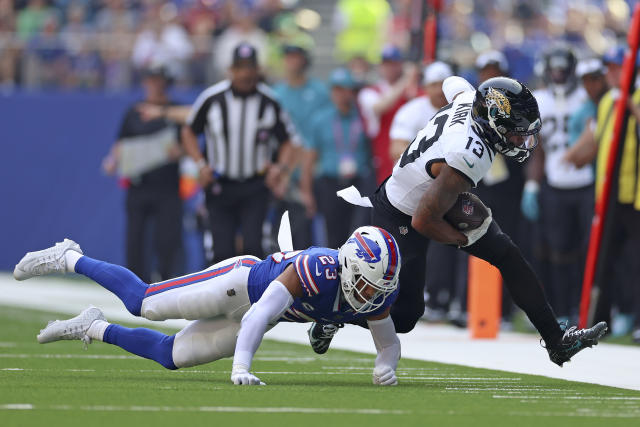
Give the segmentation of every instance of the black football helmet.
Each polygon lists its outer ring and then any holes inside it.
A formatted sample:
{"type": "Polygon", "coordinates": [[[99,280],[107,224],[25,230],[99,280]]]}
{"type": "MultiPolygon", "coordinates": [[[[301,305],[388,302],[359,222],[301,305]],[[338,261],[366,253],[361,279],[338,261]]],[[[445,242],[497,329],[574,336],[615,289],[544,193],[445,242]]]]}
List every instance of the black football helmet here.
{"type": "Polygon", "coordinates": [[[569,93],[577,87],[577,79],[575,75],[575,71],[577,63],[577,58],[572,48],[567,44],[563,42],[558,42],[553,45],[543,53],[543,73],[542,77],[546,84],[550,86],[560,87],[564,88],[565,93],[569,93]]]}
{"type": "Polygon", "coordinates": [[[497,77],[486,80],[477,88],[472,109],[472,117],[474,121],[474,128],[483,139],[493,145],[496,151],[519,162],[526,160],[538,143],[538,134],[541,128],[541,121],[537,101],[525,85],[514,79],[503,77],[497,77]]]}

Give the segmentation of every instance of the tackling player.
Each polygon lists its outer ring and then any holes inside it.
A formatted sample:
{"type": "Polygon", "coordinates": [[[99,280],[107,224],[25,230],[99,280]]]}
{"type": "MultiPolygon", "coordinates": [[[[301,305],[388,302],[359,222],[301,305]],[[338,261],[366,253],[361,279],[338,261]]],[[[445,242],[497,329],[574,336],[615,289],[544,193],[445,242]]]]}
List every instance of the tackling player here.
{"type": "Polygon", "coordinates": [[[391,308],[391,315],[397,332],[404,333],[411,331],[424,312],[423,295],[425,280],[424,261],[429,239],[459,247],[466,252],[489,262],[498,268],[515,303],[523,309],[542,336],[551,361],[561,366],[580,350],[596,344],[607,328],[606,322],[602,322],[589,329],[561,329],[535,273],[518,248],[489,215],[479,228],[462,232],[450,225],[443,217],[455,203],[460,193],[469,191],[489,170],[496,152],[519,162],[526,160],[536,145],[541,123],[537,102],[530,92],[522,83],[504,76],[487,80],[476,90],[461,77],[450,77],[443,83],[443,89],[451,103],[441,108],[419,133],[394,167],[392,175],[384,182],[369,201],[373,205],[372,223],[388,230],[397,240],[403,257],[398,298],[391,308]]]}
{"type": "Polygon", "coordinates": [[[234,355],[231,379],[234,384],[260,385],[260,380],[250,372],[251,362],[265,332],[280,321],[333,323],[350,322],[356,320],[366,321],[378,352],[373,373],[373,384],[397,385],[395,372],[400,355],[400,345],[388,309],[397,296],[397,282],[400,269],[400,254],[395,239],[385,230],[375,227],[361,227],[356,230],[339,250],[317,247],[301,251],[275,253],[263,260],[250,256],[235,257],[216,264],[204,271],[149,285],[125,268],[84,256],[78,244],[67,239],[47,249],[27,253],[15,267],[14,276],[18,281],[55,272],[75,272],[87,276],[120,298],[130,313],[150,320],[181,319],[195,320],[172,337],[147,328],[131,329],[107,322],[99,308],[89,307],[73,319],[50,322],[37,337],[40,343],[76,339],[89,343],[93,339],[116,345],[134,354],[153,360],[170,369],[194,366],[234,355]]]}

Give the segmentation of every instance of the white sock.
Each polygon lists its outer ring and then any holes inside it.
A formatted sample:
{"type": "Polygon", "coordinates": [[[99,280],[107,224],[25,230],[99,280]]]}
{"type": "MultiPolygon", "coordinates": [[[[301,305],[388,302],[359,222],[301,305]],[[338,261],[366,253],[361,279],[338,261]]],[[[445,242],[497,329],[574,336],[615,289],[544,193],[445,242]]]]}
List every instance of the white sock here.
{"type": "Polygon", "coordinates": [[[92,323],[86,333],[89,337],[96,340],[103,341],[103,337],[106,330],[110,323],[106,321],[102,320],[96,320],[92,322],[92,323]]]}
{"type": "Polygon", "coordinates": [[[67,250],[64,255],[65,259],[66,271],[69,272],[75,272],[75,266],[77,262],[83,255],[73,250],[67,250]]]}

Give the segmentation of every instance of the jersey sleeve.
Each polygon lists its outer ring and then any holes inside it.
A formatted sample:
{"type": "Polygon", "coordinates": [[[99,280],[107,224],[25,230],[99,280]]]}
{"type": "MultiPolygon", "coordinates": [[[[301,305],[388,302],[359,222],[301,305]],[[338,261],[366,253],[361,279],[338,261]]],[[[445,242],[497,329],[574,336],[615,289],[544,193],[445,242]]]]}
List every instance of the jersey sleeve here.
{"type": "Polygon", "coordinates": [[[306,294],[310,297],[314,296],[331,287],[329,275],[336,279],[338,262],[336,257],[324,253],[316,248],[310,248],[299,255],[294,263],[294,267],[299,278],[302,286],[306,294]],[[333,267],[332,266],[336,269],[332,272],[325,271],[333,267]]]}
{"type": "Polygon", "coordinates": [[[319,268],[318,264],[319,262],[317,258],[306,251],[298,256],[294,264],[294,267],[300,279],[301,285],[308,296],[314,296],[320,293],[319,283],[318,283],[321,278],[315,275],[315,270],[319,268]]]}
{"type": "Polygon", "coordinates": [[[488,171],[490,167],[495,154],[488,144],[484,143],[479,139],[462,133],[452,135],[447,144],[444,155],[445,162],[450,166],[466,177],[474,188],[488,171]]]}

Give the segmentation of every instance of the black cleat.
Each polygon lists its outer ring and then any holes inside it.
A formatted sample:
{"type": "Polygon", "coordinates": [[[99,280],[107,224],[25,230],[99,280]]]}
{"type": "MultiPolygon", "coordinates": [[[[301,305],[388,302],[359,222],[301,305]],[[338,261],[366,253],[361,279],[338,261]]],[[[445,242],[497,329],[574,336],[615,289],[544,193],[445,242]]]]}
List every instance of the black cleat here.
{"type": "Polygon", "coordinates": [[[546,346],[551,361],[562,367],[564,362],[569,362],[574,355],[585,348],[598,344],[598,340],[607,332],[608,327],[606,322],[601,322],[588,329],[578,329],[574,326],[566,330],[562,338],[558,344],[554,346],[546,346]]]}
{"type": "Polygon", "coordinates": [[[315,353],[319,354],[323,354],[327,352],[331,341],[335,334],[337,333],[338,329],[344,327],[344,324],[320,324],[314,322],[311,326],[308,331],[311,346],[315,353]]]}

